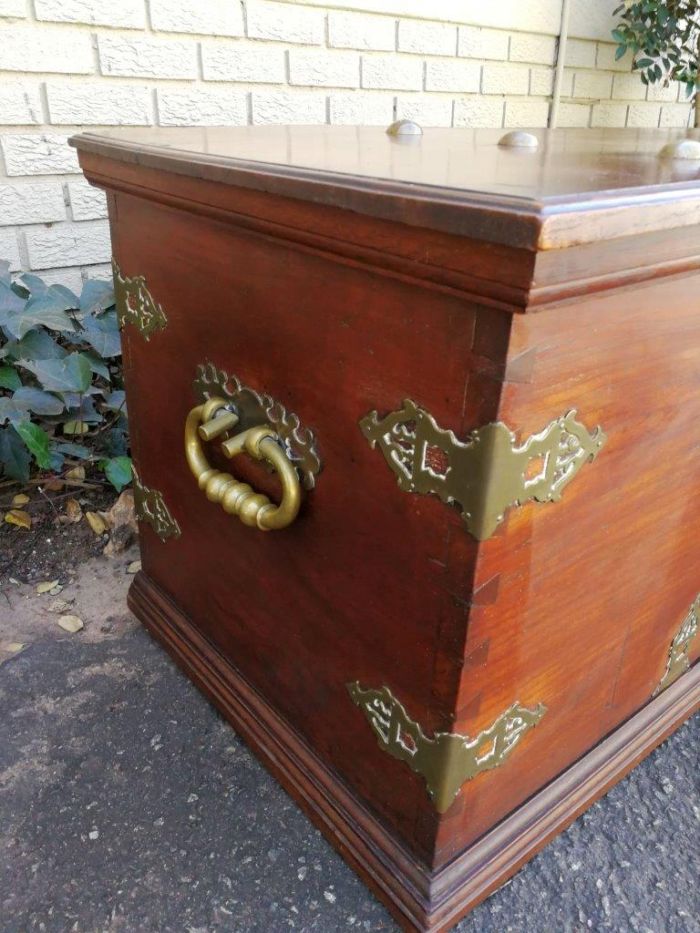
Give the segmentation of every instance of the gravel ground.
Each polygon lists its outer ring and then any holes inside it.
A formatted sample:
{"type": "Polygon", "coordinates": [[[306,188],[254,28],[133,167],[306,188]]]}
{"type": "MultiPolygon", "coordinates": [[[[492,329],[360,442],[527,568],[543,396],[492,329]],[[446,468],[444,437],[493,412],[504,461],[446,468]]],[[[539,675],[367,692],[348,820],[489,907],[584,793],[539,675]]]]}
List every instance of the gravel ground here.
{"type": "MultiPolygon", "coordinates": [[[[11,655],[0,668],[0,924],[1,933],[136,931],[280,933],[284,931],[394,931],[395,924],[207,702],[133,620],[115,618],[107,628],[83,609],[87,628],[78,635],[35,635],[28,647],[11,655]]],[[[456,928],[461,933],[552,933],[593,930],[700,933],[698,890],[698,756],[700,720],[697,716],[456,928]]],[[[90,605],[92,571],[89,565],[77,583],[78,600],[90,605]]],[[[100,605],[112,604],[127,583],[122,572],[113,574],[113,593],[100,605]]],[[[37,603],[29,598],[14,607],[19,614],[37,603]]],[[[11,637],[21,640],[16,624],[11,637]]]]}

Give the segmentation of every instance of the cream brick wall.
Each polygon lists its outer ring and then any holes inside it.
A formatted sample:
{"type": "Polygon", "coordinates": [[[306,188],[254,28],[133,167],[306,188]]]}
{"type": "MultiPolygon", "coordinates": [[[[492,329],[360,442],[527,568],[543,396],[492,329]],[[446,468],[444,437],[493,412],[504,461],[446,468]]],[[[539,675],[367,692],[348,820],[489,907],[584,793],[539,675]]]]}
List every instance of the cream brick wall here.
{"type": "MultiPolygon", "coordinates": [[[[412,118],[427,126],[545,126],[548,121],[562,0],[430,0],[150,0],[0,0],[0,258],[8,258],[14,268],[40,270],[48,279],[77,287],[82,276],[107,273],[110,252],[104,196],[82,179],[74,151],[66,146],[66,137],[83,127],[273,123],[389,124],[394,118],[412,118]]],[[[559,123],[565,126],[681,127],[689,123],[691,109],[677,87],[646,89],[631,71],[629,57],[616,63],[610,39],[612,0],[574,0],[559,123]]]]}

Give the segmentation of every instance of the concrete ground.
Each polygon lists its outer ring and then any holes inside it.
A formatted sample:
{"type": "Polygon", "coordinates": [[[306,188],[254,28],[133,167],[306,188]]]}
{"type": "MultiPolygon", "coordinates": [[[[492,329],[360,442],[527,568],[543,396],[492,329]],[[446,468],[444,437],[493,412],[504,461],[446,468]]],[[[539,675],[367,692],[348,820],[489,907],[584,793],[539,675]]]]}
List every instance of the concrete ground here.
{"type": "MultiPolygon", "coordinates": [[[[142,931],[182,933],[310,931],[394,931],[393,921],[216,713],[125,610],[128,565],[135,553],[111,561],[101,558],[83,564],[59,595],[86,624],[80,633],[69,635],[58,627],[51,596],[38,596],[33,586],[11,585],[0,590],[0,932],[107,933],[142,931]]],[[[698,756],[700,721],[696,717],[457,927],[461,933],[549,933],[608,930],[653,933],[700,933],[698,883],[698,756]]]]}

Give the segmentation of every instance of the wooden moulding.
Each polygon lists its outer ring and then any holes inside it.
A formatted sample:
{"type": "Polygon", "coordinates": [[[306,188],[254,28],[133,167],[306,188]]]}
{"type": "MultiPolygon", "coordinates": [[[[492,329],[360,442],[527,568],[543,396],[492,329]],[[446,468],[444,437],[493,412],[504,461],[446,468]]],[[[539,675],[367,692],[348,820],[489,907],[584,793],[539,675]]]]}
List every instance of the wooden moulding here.
{"type": "Polygon", "coordinates": [[[137,575],[129,594],[129,607],[236,729],[254,752],[394,915],[404,929],[414,931],[445,931],[516,872],[518,868],[646,756],[700,706],[700,667],[699,663],[599,743],[584,756],[445,867],[433,873],[417,862],[348,789],[338,776],[322,763],[300,737],[211,645],[159,587],[142,572],[137,575]]]}
{"type": "Polygon", "coordinates": [[[571,230],[571,243],[540,250],[535,234],[542,219],[537,205],[525,213],[508,201],[497,213],[499,231],[517,223],[523,226],[523,238],[512,244],[481,241],[464,217],[459,228],[447,231],[407,223],[410,212],[405,208],[402,217],[354,214],[351,205],[324,205],[295,199],[287,192],[274,196],[251,188],[221,185],[210,179],[192,178],[149,167],[147,162],[135,165],[81,150],[80,165],[92,185],[236,226],[254,236],[271,236],[290,247],[331,257],[335,261],[362,267],[513,313],[537,311],[598,292],[638,284],[664,276],[687,275],[700,270],[700,244],[695,225],[656,230],[634,225],[628,216],[625,229],[618,229],[613,250],[609,241],[579,242],[571,230]]]}

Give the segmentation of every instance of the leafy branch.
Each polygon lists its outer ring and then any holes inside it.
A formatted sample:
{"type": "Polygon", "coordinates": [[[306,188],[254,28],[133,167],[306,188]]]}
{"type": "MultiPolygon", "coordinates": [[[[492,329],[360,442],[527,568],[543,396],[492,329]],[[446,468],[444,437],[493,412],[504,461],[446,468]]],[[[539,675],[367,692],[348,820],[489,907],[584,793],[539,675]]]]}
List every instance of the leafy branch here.
{"type": "Polygon", "coordinates": [[[698,70],[700,54],[700,6],[697,0],[626,0],[615,9],[613,16],[620,16],[620,22],[611,34],[617,42],[616,59],[620,59],[630,50],[633,55],[633,70],[640,72],[642,82],[646,85],[660,83],[667,85],[672,81],[677,81],[685,86],[686,97],[698,93],[700,82],[698,70]]]}

